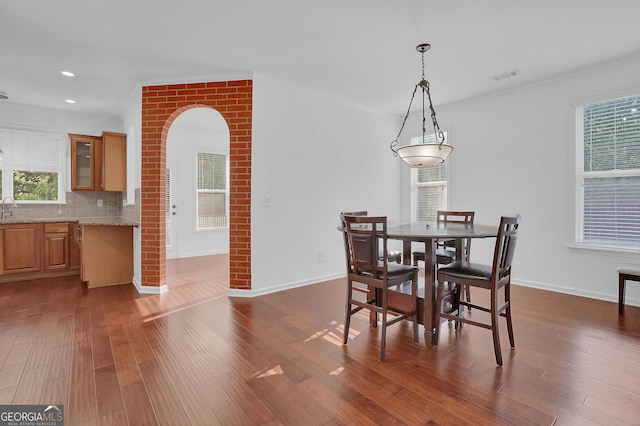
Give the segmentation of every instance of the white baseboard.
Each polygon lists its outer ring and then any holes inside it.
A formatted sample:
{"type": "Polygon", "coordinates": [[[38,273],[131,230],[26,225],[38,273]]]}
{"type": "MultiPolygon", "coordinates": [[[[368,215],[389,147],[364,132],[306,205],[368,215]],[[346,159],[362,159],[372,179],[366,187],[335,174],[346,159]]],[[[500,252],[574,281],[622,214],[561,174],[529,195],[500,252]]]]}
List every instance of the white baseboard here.
{"type": "Polygon", "coordinates": [[[229,254],[229,250],[221,250],[223,251],[218,251],[210,252],[212,251],[203,252],[199,252],[183,253],[179,256],[175,257],[168,257],[165,259],[169,260],[172,260],[186,258],[197,257],[213,255],[228,254],[229,254]]]}
{"type": "MultiPolygon", "coordinates": [[[[515,285],[518,285],[545,290],[561,293],[584,297],[594,299],[608,301],[618,303],[618,298],[617,289],[618,291],[617,278],[615,282],[615,294],[586,290],[577,288],[558,286],[550,284],[520,279],[514,277],[511,282],[515,285]]],[[[625,299],[625,305],[634,306],[640,306],[640,299],[626,296],[625,299]]]]}
{"type": "Polygon", "coordinates": [[[133,279],[133,283],[135,287],[139,294],[162,294],[168,292],[168,287],[166,284],[158,287],[159,286],[144,286],[140,285],[140,283],[133,279]]]}
{"type": "Polygon", "coordinates": [[[256,290],[251,289],[249,290],[229,289],[227,293],[227,297],[255,297],[295,288],[318,283],[338,278],[346,276],[343,272],[338,274],[335,274],[294,282],[256,290]]]}

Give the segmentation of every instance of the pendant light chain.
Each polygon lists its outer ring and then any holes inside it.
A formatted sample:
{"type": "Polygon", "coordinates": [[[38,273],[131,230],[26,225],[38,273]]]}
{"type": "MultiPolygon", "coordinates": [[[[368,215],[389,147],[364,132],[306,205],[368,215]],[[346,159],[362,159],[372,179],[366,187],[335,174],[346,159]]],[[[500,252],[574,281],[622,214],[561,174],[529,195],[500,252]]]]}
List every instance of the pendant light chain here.
{"type": "Polygon", "coordinates": [[[438,123],[430,92],[430,83],[426,80],[425,73],[425,61],[424,54],[431,46],[425,43],[417,46],[416,49],[421,53],[422,65],[422,73],[420,82],[415,85],[410,101],[399,132],[395,139],[391,142],[390,147],[395,158],[399,156],[412,167],[422,168],[434,166],[443,162],[453,149],[453,147],[445,142],[445,136],[438,123]],[[411,109],[418,87],[420,87],[422,92],[422,141],[419,143],[398,147],[400,138],[409,116],[411,109]],[[433,125],[435,142],[426,142],[426,129],[427,125],[426,112],[426,106],[427,100],[429,104],[430,116],[433,125]]]}
{"type": "Polygon", "coordinates": [[[394,140],[391,143],[390,147],[393,152],[394,157],[397,157],[397,150],[393,148],[398,145],[400,136],[401,136],[403,130],[407,120],[410,113],[411,107],[417,91],[419,84],[416,84],[410,100],[408,108],[403,120],[400,130],[398,134],[394,140]]]}
{"type": "Polygon", "coordinates": [[[436,142],[439,142],[440,146],[444,141],[444,134],[441,130],[436,118],[436,114],[431,97],[430,90],[430,83],[426,80],[425,75],[425,64],[424,57],[425,51],[421,51],[422,59],[422,79],[419,84],[423,89],[423,143],[425,143],[426,122],[425,113],[424,93],[426,92],[428,98],[431,118],[433,125],[436,142]]]}

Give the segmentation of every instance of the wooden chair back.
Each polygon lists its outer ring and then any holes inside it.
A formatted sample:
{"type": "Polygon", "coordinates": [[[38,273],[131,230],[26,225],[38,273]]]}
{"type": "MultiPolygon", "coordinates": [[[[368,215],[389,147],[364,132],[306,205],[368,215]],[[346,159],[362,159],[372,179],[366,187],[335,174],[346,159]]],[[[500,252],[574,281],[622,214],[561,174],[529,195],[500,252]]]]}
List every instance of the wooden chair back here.
{"type": "Polygon", "coordinates": [[[349,272],[360,275],[365,274],[370,275],[374,278],[381,278],[386,281],[387,277],[387,218],[384,216],[357,216],[342,214],[342,224],[347,240],[347,256],[349,263],[349,272]],[[383,255],[379,256],[382,251],[383,255]]]}
{"type": "Polygon", "coordinates": [[[345,225],[344,224],[343,216],[367,216],[369,212],[365,211],[354,211],[352,212],[341,212],[340,216],[341,218],[341,223],[343,234],[344,246],[346,257],[345,255],[346,261],[346,269],[347,273],[351,272],[350,252],[348,239],[345,225]]]}
{"type": "Polygon", "coordinates": [[[520,216],[513,217],[502,217],[500,223],[494,252],[494,256],[492,268],[492,280],[497,284],[502,280],[509,277],[517,241],[520,216]]]}
{"type": "Polygon", "coordinates": [[[454,223],[469,224],[473,224],[474,220],[475,212],[473,211],[442,211],[438,210],[437,213],[437,224],[446,223],[454,223]]]}
{"type": "MultiPolygon", "coordinates": [[[[475,213],[474,211],[439,211],[437,213],[437,222],[438,226],[448,223],[455,223],[469,225],[474,223],[475,213]]],[[[464,258],[459,260],[469,261],[471,239],[469,237],[464,243],[464,258]]],[[[448,247],[455,247],[455,241],[450,240],[442,242],[441,246],[448,247]]]]}

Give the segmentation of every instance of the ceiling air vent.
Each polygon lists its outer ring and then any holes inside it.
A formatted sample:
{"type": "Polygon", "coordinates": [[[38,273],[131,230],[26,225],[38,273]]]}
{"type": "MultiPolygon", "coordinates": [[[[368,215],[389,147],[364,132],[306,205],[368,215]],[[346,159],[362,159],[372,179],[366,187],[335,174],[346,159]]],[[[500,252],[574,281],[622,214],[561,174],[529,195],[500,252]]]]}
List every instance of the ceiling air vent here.
{"type": "Polygon", "coordinates": [[[509,71],[501,73],[492,76],[490,77],[496,81],[499,81],[510,78],[514,77],[520,74],[520,71],[514,69],[509,71]]]}
{"type": "Polygon", "coordinates": [[[9,98],[6,92],[2,91],[0,91],[0,100],[5,100],[9,99],[9,98]]]}

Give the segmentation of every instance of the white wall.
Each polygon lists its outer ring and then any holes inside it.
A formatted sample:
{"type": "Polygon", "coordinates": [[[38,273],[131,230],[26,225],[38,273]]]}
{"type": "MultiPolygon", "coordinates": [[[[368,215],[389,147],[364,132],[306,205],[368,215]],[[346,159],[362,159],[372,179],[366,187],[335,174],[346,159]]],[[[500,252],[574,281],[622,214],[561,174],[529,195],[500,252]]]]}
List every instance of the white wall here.
{"type": "MultiPolygon", "coordinates": [[[[174,236],[177,249],[173,257],[185,257],[215,254],[228,253],[229,228],[198,230],[196,216],[197,201],[195,196],[196,174],[196,152],[211,152],[229,155],[229,130],[225,120],[220,113],[211,108],[194,108],[186,111],[176,118],[169,130],[167,137],[167,166],[173,169],[172,177],[174,190],[172,196],[176,206],[176,218],[177,232],[174,236]]],[[[169,258],[169,249],[167,253],[169,258]]]]}
{"type": "Polygon", "coordinates": [[[7,101],[2,101],[0,104],[0,124],[8,124],[18,126],[24,126],[33,128],[57,131],[100,136],[103,130],[118,132],[123,132],[122,121],[119,117],[113,116],[94,115],[77,113],[70,111],[56,110],[17,104],[7,101]]]}
{"type": "MultiPolygon", "coordinates": [[[[514,267],[514,282],[531,286],[608,300],[617,300],[617,264],[623,262],[640,263],[640,253],[606,252],[571,248],[575,227],[575,104],[578,99],[636,88],[635,94],[640,93],[640,55],[583,71],[527,88],[438,108],[438,118],[448,125],[450,140],[455,147],[451,160],[450,209],[475,209],[477,223],[497,223],[501,215],[518,213],[522,215],[521,230],[514,267]]],[[[484,261],[490,258],[492,241],[473,245],[472,260],[484,261]]],[[[627,298],[630,304],[640,305],[640,286],[628,285],[627,298]]]]}
{"type": "Polygon", "coordinates": [[[252,295],[319,281],[344,274],[344,249],[341,235],[337,230],[340,212],[350,210],[368,210],[370,214],[386,215],[398,219],[400,214],[400,163],[388,149],[388,145],[398,131],[399,118],[334,99],[308,89],[295,86],[255,74],[253,84],[252,244],[252,295]],[[264,206],[264,197],[269,197],[270,206],[264,206]],[[325,261],[317,260],[320,252],[325,261]]]}

